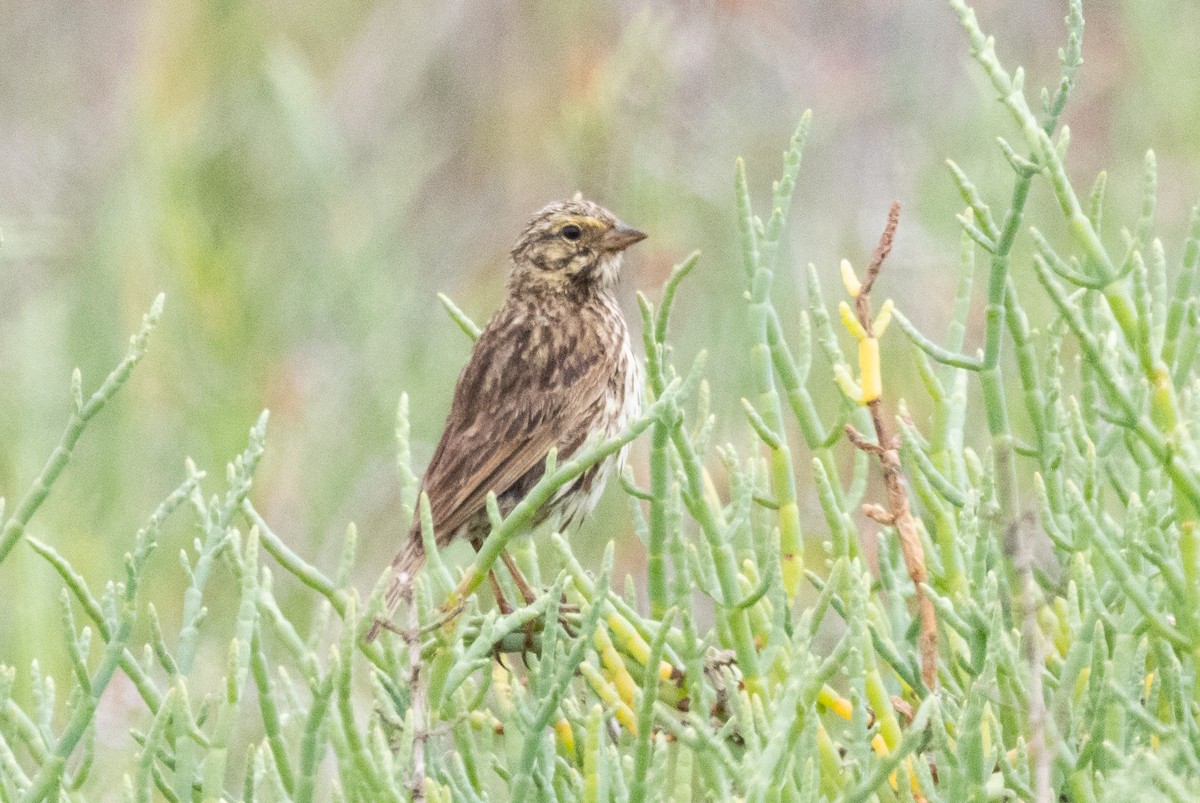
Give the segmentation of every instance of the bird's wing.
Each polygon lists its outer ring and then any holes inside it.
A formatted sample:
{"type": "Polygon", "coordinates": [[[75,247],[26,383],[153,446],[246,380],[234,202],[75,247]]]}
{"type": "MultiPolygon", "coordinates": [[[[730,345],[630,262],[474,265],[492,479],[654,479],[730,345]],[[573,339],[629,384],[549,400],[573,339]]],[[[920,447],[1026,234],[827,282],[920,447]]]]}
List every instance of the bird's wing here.
{"type": "MultiPolygon", "coordinates": [[[[535,482],[550,448],[557,444],[564,460],[585,440],[612,371],[612,355],[605,355],[602,341],[594,337],[577,337],[564,330],[574,328],[547,325],[540,328],[515,323],[502,311],[482,333],[457,383],[452,407],[441,439],[425,475],[423,489],[429,494],[434,530],[440,543],[445,543],[486,505],[487,494],[492,490],[499,496],[531,473],[535,482]]],[[[414,524],[412,536],[419,534],[419,524],[414,524]]]]}

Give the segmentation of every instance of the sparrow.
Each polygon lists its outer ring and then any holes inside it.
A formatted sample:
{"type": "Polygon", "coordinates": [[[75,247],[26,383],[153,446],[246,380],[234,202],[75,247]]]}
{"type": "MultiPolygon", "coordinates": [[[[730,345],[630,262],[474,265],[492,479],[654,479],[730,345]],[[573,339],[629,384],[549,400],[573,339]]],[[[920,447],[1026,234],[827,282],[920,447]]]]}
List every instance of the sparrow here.
{"type": "MultiPolygon", "coordinates": [[[[513,247],[506,299],[482,331],[459,378],[442,435],[422,481],[421,490],[428,496],[437,546],[464,538],[478,550],[491,529],[485,505],[489,492],[495,492],[501,513],[506,516],[542,478],[548,453],[554,447],[560,461],[567,460],[588,440],[615,436],[639,414],[643,377],[616,294],[624,250],[647,237],[603,208],[578,196],[572,200],[550,204],[532,216],[513,247]]],[[[595,465],[559,490],[535,515],[534,526],[557,514],[564,530],[592,510],[612,470],[621,471],[629,446],[595,465]]],[[[392,575],[385,597],[385,615],[373,625],[366,640],[373,640],[395,612],[404,590],[426,560],[419,516],[392,564],[392,575]]],[[[527,604],[535,595],[510,556],[501,554],[527,604]]],[[[501,609],[509,609],[493,573],[488,575],[501,609]]]]}

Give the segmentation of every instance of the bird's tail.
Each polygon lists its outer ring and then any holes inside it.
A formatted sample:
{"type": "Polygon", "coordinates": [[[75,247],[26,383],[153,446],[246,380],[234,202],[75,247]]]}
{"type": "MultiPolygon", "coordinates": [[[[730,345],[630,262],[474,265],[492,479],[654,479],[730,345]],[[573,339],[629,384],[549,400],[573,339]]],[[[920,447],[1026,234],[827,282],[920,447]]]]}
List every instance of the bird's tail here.
{"type": "Polygon", "coordinates": [[[412,585],[416,573],[421,567],[425,560],[424,548],[419,533],[410,533],[405,545],[392,561],[391,578],[384,596],[384,609],[379,618],[374,621],[365,639],[368,643],[373,641],[394,615],[407,591],[412,585]]]}

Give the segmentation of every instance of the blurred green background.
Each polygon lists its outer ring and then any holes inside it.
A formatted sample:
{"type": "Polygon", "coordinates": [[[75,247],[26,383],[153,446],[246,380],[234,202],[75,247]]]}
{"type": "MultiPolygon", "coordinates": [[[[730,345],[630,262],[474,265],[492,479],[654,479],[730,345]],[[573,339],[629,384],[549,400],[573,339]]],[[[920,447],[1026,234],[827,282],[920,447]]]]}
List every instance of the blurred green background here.
{"type": "MultiPolygon", "coordinates": [[[[392,429],[399,394],[412,396],[415,467],[420,471],[435,444],[468,343],[435,301],[443,290],[482,324],[502,297],[508,249],[527,216],[545,203],[580,190],[652,236],[629,257],[623,291],[631,319],[635,289],[654,294],[672,265],[696,247],[705,255],[678,299],[675,337],[680,362],[708,346],[723,438],[749,443],[735,401],[745,390],[746,349],[732,192],[733,160],[744,154],[760,206],[802,110],[814,111],[779,298],[797,298],[804,264],[814,262],[835,294],[838,258],[864,263],[893,198],[904,204],[901,232],[881,290],[936,337],[945,321],[955,280],[958,198],[942,162],[951,156],[973,177],[994,207],[1004,209],[1011,178],[993,140],[1012,126],[973,64],[953,13],[941,3],[881,2],[443,3],[3,0],[0,17],[0,494],[19,499],[52,450],[67,416],[70,372],[78,364],[89,392],[117,360],[144,309],[161,289],[167,310],[144,364],[91,428],[31,531],[61,549],[97,585],[116,574],[137,525],[182,476],[185,455],[209,470],[208,493],[220,491],[224,463],[240,450],[260,409],[271,408],[268,449],[252,495],[261,512],[297,551],[330,568],[348,520],[361,527],[360,588],[367,591],[401,536],[392,429]]],[[[1136,207],[1144,149],[1157,149],[1160,181],[1160,226],[1172,264],[1177,264],[1187,212],[1200,190],[1200,52],[1200,5],[1193,0],[1108,0],[1086,4],[1085,66],[1064,119],[1072,127],[1070,170],[1082,189],[1102,167],[1111,167],[1109,220],[1128,220],[1136,207]]],[[[1056,83],[1065,1],[979,2],[979,16],[1007,64],[1024,63],[1031,88],[1056,83]]],[[[23,604],[0,615],[0,661],[26,667],[59,591],[50,570],[22,547],[0,569],[0,585],[23,604]]],[[[612,494],[581,538],[622,538],[621,571],[638,572],[640,554],[620,500],[612,494]]],[[[918,398],[905,345],[897,332],[884,344],[890,392],[918,398]]],[[[178,523],[157,559],[169,563],[195,532],[178,523]]],[[[176,590],[150,589],[172,631],[176,590]]],[[[1047,188],[1038,184],[1031,217],[1051,209],[1047,188]]],[[[823,533],[814,501],[806,500],[809,530],[823,533]]],[[[1018,281],[1029,285],[1028,259],[1017,257],[1018,281]]],[[[178,569],[153,575],[175,589],[178,569]]]]}

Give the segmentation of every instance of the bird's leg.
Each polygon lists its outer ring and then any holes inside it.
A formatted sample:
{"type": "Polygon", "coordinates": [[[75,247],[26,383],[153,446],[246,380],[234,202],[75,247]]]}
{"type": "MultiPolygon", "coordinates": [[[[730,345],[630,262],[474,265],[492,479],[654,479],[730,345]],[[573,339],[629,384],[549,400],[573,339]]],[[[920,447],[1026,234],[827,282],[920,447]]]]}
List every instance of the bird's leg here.
{"type": "MultiPolygon", "coordinates": [[[[514,609],[508,601],[501,587],[495,574],[494,570],[489,569],[488,574],[489,583],[498,607],[502,615],[506,615],[512,612],[514,609]]],[[[484,538],[481,536],[471,537],[471,545],[476,552],[479,552],[482,547],[484,538]]]]}
{"type": "MultiPolygon", "coordinates": [[[[501,556],[512,578],[524,600],[526,605],[532,604],[536,599],[536,595],[514,560],[506,551],[501,551],[501,556]]],[[[532,621],[525,625],[525,651],[532,651],[536,626],[532,621]]]]}
{"type": "MultiPolygon", "coordinates": [[[[501,556],[513,579],[524,599],[526,604],[530,604],[536,599],[536,595],[532,588],[517,565],[515,560],[505,552],[501,552],[501,556]]],[[[577,605],[567,603],[564,595],[559,609],[568,613],[578,613],[579,609],[577,605]]]]}
{"type": "Polygon", "coordinates": [[[513,580],[527,605],[531,604],[536,600],[537,596],[534,592],[513,558],[506,552],[501,551],[501,556],[513,580]]]}
{"type": "MultiPolygon", "coordinates": [[[[506,552],[501,552],[501,556],[514,581],[527,604],[531,604],[536,600],[536,595],[513,558],[506,552]]],[[[571,613],[578,613],[579,606],[571,604],[565,604],[565,595],[560,606],[558,623],[568,635],[573,637],[575,633],[571,624],[564,615],[571,613]]],[[[532,630],[527,627],[526,632],[527,650],[532,647],[532,630]]]]}
{"type": "Polygon", "coordinates": [[[513,612],[513,608],[508,602],[496,577],[494,571],[489,570],[488,577],[498,607],[502,615],[506,615],[513,612]]]}

